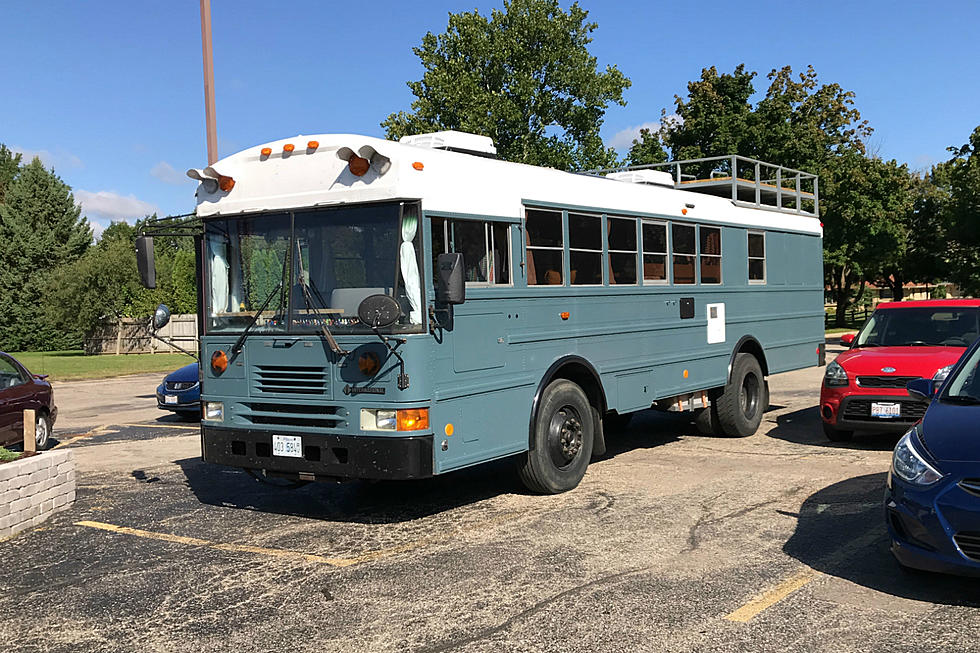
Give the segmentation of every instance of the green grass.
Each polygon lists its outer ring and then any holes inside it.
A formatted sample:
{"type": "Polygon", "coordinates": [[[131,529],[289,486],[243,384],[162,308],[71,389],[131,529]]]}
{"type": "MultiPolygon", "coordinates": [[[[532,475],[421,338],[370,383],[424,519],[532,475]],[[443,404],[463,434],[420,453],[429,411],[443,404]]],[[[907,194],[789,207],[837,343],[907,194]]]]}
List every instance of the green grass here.
{"type": "Polygon", "coordinates": [[[13,452],[0,446],[0,463],[12,461],[17,459],[21,456],[20,452],[13,452]]]}
{"type": "Polygon", "coordinates": [[[51,380],[57,381],[105,378],[130,374],[168,372],[193,362],[192,358],[183,354],[143,354],[101,355],[86,356],[81,350],[47,352],[20,352],[11,354],[34,374],[48,374],[51,380]]]}

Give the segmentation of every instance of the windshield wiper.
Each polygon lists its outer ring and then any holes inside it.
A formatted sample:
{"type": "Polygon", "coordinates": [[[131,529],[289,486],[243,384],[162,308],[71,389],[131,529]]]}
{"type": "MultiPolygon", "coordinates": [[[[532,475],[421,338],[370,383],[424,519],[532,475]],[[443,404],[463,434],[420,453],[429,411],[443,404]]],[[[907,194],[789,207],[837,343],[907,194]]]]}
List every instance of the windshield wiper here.
{"type": "Polygon", "coordinates": [[[329,347],[334,354],[345,356],[349,354],[350,352],[340,347],[333,336],[315,304],[310,294],[310,285],[322,304],[326,304],[325,303],[321,294],[311,280],[307,285],[306,277],[299,240],[296,240],[298,265],[300,269],[299,280],[304,301],[308,310],[312,311],[324,336],[327,341],[329,347]]]}
{"type": "Polygon", "coordinates": [[[232,347],[231,352],[233,357],[240,353],[244,342],[251,330],[256,324],[258,319],[265,310],[271,301],[283,287],[283,282],[281,277],[280,282],[273,290],[256,313],[252,316],[251,320],[232,347]]]}

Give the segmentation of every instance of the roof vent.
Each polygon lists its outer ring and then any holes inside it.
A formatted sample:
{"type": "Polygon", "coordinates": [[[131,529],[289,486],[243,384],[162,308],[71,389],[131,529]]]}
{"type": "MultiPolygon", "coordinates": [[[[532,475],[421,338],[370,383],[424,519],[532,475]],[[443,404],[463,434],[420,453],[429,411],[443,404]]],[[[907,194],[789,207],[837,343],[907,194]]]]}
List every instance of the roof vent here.
{"type": "Polygon", "coordinates": [[[409,145],[462,153],[491,158],[496,158],[497,151],[491,138],[484,136],[451,130],[401,137],[400,142],[409,145]]]}
{"type": "Polygon", "coordinates": [[[674,181],[670,173],[662,171],[657,171],[646,169],[636,170],[610,173],[606,175],[607,178],[630,183],[664,186],[674,188],[674,181]]]}

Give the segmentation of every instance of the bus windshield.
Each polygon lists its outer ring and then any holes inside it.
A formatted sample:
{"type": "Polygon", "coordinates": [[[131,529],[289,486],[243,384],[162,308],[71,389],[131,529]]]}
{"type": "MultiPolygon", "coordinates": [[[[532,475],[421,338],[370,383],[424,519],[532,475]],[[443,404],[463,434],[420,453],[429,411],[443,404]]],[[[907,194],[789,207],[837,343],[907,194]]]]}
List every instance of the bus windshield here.
{"type": "Polygon", "coordinates": [[[883,310],[876,310],[855,339],[855,347],[890,346],[944,346],[967,347],[980,335],[980,326],[978,326],[978,310],[971,308],[934,307],[936,308],[907,308],[883,310]]]}
{"type": "Polygon", "coordinates": [[[364,298],[373,294],[391,294],[402,305],[402,318],[391,328],[400,332],[418,330],[422,323],[417,204],[390,203],[337,209],[308,210],[211,221],[206,224],[206,278],[209,333],[228,333],[244,331],[262,305],[268,304],[256,320],[253,333],[320,333],[321,321],[332,333],[361,333],[370,330],[357,319],[357,308],[364,298]]]}

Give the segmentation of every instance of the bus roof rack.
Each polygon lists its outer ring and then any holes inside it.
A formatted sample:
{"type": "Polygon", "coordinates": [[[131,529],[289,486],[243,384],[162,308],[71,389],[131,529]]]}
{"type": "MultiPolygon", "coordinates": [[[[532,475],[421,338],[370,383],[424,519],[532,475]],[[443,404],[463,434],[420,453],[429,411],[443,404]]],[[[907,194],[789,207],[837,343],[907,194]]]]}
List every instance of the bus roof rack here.
{"type": "Polygon", "coordinates": [[[644,170],[664,171],[670,175],[674,188],[708,194],[731,199],[733,204],[807,216],[819,217],[819,187],[817,175],[738,155],[729,155],[642,165],[612,168],[594,171],[589,174],[611,177],[624,181],[636,181],[625,177],[620,173],[644,170]]]}

